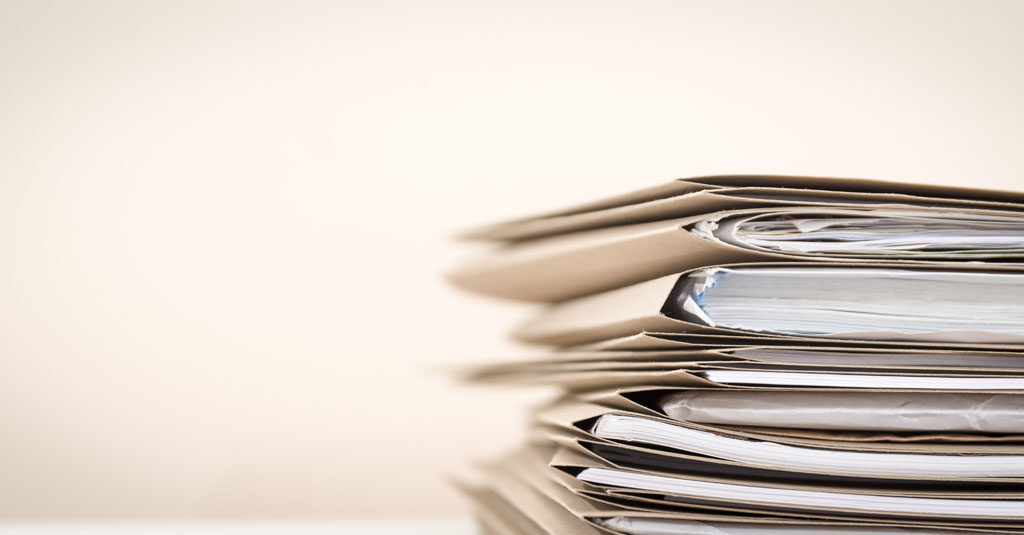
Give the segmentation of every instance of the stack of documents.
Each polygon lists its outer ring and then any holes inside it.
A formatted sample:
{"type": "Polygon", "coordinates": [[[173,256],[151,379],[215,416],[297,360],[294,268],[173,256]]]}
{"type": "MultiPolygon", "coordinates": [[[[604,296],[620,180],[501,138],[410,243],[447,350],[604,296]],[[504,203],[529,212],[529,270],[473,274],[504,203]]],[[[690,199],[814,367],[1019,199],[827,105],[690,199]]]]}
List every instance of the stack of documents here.
{"type": "Polygon", "coordinates": [[[493,243],[491,251],[453,272],[450,280],[462,287],[492,296],[540,303],[538,312],[513,333],[516,340],[551,347],[545,358],[489,364],[466,372],[471,380],[490,384],[557,385],[564,394],[535,411],[528,444],[460,479],[486,533],[670,535],[1024,533],[1024,193],[936,187],[865,180],[767,176],[722,176],[687,179],[554,213],[494,225],[468,233],[465,237],[493,243]]]}

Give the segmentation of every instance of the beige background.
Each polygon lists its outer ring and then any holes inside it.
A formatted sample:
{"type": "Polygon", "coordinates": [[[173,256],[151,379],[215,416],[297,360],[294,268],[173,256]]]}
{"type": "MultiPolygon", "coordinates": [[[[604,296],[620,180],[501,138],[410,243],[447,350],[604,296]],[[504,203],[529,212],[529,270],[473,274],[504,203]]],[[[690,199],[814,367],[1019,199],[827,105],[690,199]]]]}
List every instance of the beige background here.
{"type": "Polygon", "coordinates": [[[345,515],[445,515],[464,510],[442,476],[470,459],[497,453],[521,436],[522,408],[546,394],[458,388],[434,368],[516,354],[501,336],[526,310],[461,294],[446,287],[440,273],[468,252],[447,239],[458,228],[696,174],[738,172],[827,174],[1016,188],[1024,187],[1024,2],[134,2],[1,2],[0,12],[0,516],[345,515]]]}

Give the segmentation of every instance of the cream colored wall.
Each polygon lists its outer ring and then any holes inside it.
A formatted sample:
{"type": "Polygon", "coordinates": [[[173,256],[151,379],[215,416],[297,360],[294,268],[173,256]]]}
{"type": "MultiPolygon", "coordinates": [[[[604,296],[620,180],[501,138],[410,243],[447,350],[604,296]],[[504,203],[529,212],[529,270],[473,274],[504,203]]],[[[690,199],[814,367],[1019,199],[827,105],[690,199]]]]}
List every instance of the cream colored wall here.
{"type": "Polygon", "coordinates": [[[733,172],[799,173],[895,178],[945,184],[1024,188],[1024,3],[1018,2],[247,2],[6,2],[0,12],[0,516],[336,515],[455,514],[465,509],[442,476],[471,459],[497,453],[521,436],[524,406],[546,394],[457,388],[437,368],[519,354],[501,337],[527,310],[456,293],[444,285],[440,272],[468,252],[448,240],[455,229],[695,174],[733,172]]]}

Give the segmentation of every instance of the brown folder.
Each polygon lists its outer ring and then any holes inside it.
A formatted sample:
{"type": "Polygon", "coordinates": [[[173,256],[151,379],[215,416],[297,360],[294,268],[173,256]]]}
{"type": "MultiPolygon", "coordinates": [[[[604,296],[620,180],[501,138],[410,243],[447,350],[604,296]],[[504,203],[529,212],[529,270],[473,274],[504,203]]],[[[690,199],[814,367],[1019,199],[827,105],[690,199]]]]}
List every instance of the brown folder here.
{"type": "MultiPolygon", "coordinates": [[[[703,214],[687,218],[602,228],[513,243],[489,252],[467,263],[448,276],[453,283],[468,290],[498,297],[531,301],[554,302],[609,290],[708,265],[748,262],[790,262],[869,261],[894,265],[953,265],[963,269],[977,268],[1019,270],[1024,264],[1024,250],[966,253],[942,248],[929,253],[881,248],[876,253],[800,252],[773,250],[716,238],[710,231],[701,231],[702,226],[736,218],[771,217],[782,219],[813,215],[824,218],[849,218],[870,219],[879,213],[900,213],[905,220],[941,213],[932,208],[884,206],[884,212],[858,204],[827,208],[763,208],[703,214]]],[[[980,217],[1003,217],[1008,228],[1017,232],[1024,230],[1024,214],[1016,212],[942,208],[960,217],[970,214],[980,217]]]]}
{"type": "Polygon", "coordinates": [[[807,206],[835,207],[837,203],[968,208],[1019,211],[1024,200],[1024,193],[1005,191],[958,188],[862,179],[764,175],[730,175],[688,178],[551,213],[491,225],[462,233],[465,239],[504,241],[531,239],[563,233],[635,223],[680,218],[726,210],[750,208],[807,206]]]}

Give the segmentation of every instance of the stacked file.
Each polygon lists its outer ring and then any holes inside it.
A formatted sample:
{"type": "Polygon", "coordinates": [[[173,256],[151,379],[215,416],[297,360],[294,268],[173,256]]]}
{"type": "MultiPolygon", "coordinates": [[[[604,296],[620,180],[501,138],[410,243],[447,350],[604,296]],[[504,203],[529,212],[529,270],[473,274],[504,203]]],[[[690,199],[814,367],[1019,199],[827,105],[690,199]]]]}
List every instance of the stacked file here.
{"type": "Polygon", "coordinates": [[[687,179],[550,214],[498,224],[469,233],[467,238],[495,242],[493,250],[451,274],[456,285],[488,295],[545,304],[513,334],[520,341],[552,347],[546,358],[490,364],[468,373],[478,382],[558,385],[565,394],[535,412],[529,442],[513,454],[483,465],[460,484],[473,501],[484,532],[527,534],[869,534],[1024,533],[1024,194],[861,180],[765,176],[727,176],[687,179]]]}

